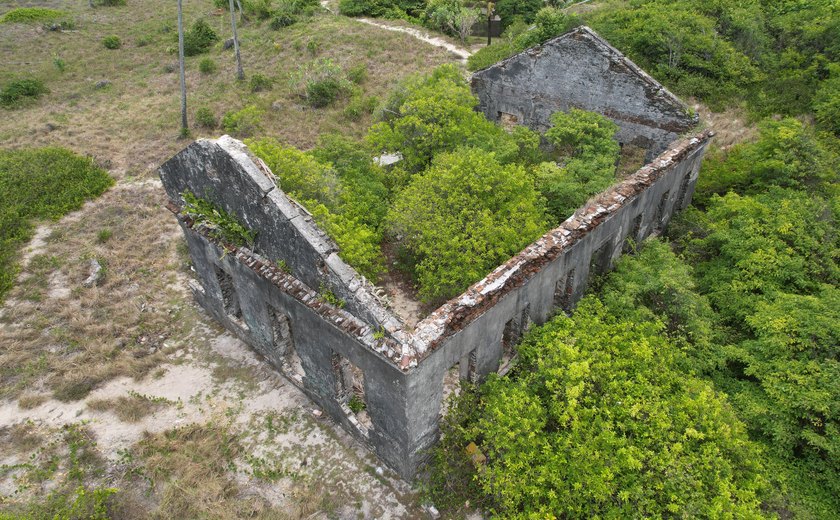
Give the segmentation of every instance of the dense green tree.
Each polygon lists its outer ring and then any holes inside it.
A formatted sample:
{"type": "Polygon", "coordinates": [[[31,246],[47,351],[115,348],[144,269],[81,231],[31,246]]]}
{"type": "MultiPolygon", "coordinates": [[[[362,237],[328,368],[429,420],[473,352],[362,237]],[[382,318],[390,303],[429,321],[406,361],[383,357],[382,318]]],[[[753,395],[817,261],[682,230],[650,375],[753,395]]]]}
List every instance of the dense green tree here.
{"type": "Polygon", "coordinates": [[[541,202],[531,180],[523,167],[516,165],[502,165],[493,153],[474,148],[460,148],[453,152],[438,154],[429,169],[414,176],[406,188],[397,194],[388,218],[390,232],[410,252],[421,295],[424,300],[437,300],[458,294],[539,236],[545,229],[541,202]]]}
{"type": "MultiPolygon", "coordinates": [[[[581,301],[572,317],[561,315],[528,334],[519,348],[519,360],[512,374],[504,379],[493,376],[474,394],[466,391],[454,410],[458,421],[446,421],[439,457],[460,457],[460,468],[473,474],[474,484],[468,482],[466,488],[478,492],[482,504],[496,516],[507,518],[540,518],[717,517],[760,518],[759,497],[765,485],[757,447],[748,440],[744,427],[721,396],[709,384],[680,370],[682,354],[669,340],[658,320],[621,319],[592,296],[581,301]],[[476,446],[470,457],[464,450],[472,443],[476,446]]],[[[441,474],[440,482],[452,492],[454,481],[441,474]]]]}
{"type": "Polygon", "coordinates": [[[437,154],[451,151],[460,146],[471,146],[494,152],[498,161],[504,164],[526,160],[535,153],[533,133],[526,129],[519,130],[512,135],[488,120],[480,113],[474,110],[478,102],[458,69],[451,64],[436,68],[429,76],[411,79],[399,87],[386,102],[383,112],[384,121],[372,126],[366,139],[375,152],[400,152],[404,158],[391,173],[390,183],[397,188],[405,185],[411,176],[427,167],[437,154]]]}
{"type": "Polygon", "coordinates": [[[535,185],[546,198],[548,213],[553,217],[554,223],[559,223],[567,218],[591,196],[602,191],[615,181],[615,167],[617,163],[620,148],[614,136],[618,129],[617,125],[605,117],[598,114],[573,108],[569,113],[561,112],[553,114],[551,118],[552,127],[545,133],[546,140],[554,146],[554,157],[559,164],[543,163],[533,170],[535,185]]]}

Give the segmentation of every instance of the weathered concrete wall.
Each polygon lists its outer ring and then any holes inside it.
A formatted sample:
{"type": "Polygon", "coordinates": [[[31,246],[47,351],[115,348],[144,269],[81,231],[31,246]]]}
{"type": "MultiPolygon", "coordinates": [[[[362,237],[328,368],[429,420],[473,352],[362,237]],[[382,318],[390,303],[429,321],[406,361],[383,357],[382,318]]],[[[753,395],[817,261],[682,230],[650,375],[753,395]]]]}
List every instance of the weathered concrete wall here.
{"type": "Polygon", "coordinates": [[[681,101],[587,27],[581,27],[475,73],[471,79],[473,93],[480,99],[479,109],[492,121],[514,117],[518,123],[542,132],[550,128],[550,117],[553,113],[578,108],[603,114],[619,124],[618,141],[648,150],[648,160],[659,154],[681,135],[694,127],[698,120],[681,101]]]}
{"type": "Polygon", "coordinates": [[[243,144],[225,136],[217,141],[197,141],[162,166],[160,174],[170,199],[170,206],[184,232],[197,277],[192,289],[199,304],[219,322],[260,353],[347,430],[372,448],[377,455],[401,474],[410,477],[416,467],[411,463],[406,404],[406,369],[417,361],[401,322],[375,299],[370,285],[338,257],[335,245],[316,227],[308,213],[277,188],[270,171],[247,154],[243,144]],[[257,234],[253,250],[219,242],[206,229],[183,213],[181,194],[187,190],[227,211],[257,234]],[[362,424],[360,415],[349,410],[349,398],[358,392],[363,395],[369,423],[362,424]],[[327,303],[319,293],[325,285],[346,302],[344,310],[327,303]],[[286,273],[277,266],[277,260],[284,260],[290,272],[286,273]]]}
{"type": "Polygon", "coordinates": [[[417,325],[414,335],[418,351],[424,352],[418,366],[408,372],[407,413],[414,464],[421,461],[425,450],[436,441],[445,373],[456,363],[473,355],[476,374],[479,378],[498,370],[503,350],[502,340],[505,328],[513,328],[516,336],[532,323],[543,324],[561,307],[569,311],[584,292],[590,275],[607,270],[621,253],[628,239],[639,241],[662,230],[675,211],[682,209],[690,203],[704,152],[712,133],[706,132],[678,143],[623,182],[600,195],[564,222],[459,296],[442,306],[417,325]]]}
{"type": "Polygon", "coordinates": [[[197,300],[215,319],[265,357],[277,370],[285,375],[349,432],[368,445],[387,463],[401,474],[411,475],[415,468],[410,463],[406,411],[406,375],[388,355],[388,351],[400,348],[392,341],[374,339],[370,327],[357,318],[320,300],[317,294],[292,276],[275,268],[265,259],[246,249],[230,249],[195,229],[190,221],[180,216],[179,221],[187,239],[199,283],[192,286],[197,300]],[[364,373],[364,395],[372,426],[363,427],[337,394],[339,376],[333,368],[332,359],[336,354],[349,361],[364,373]],[[271,322],[279,317],[286,319],[291,341],[282,343],[283,352],[279,351],[275,328],[271,322]],[[296,356],[302,370],[297,373],[284,360],[296,356]],[[234,293],[223,295],[224,277],[229,277],[234,293]],[[225,300],[235,298],[238,307],[233,315],[225,300]]]}
{"type": "Polygon", "coordinates": [[[198,140],[164,164],[160,170],[162,182],[171,201],[180,205],[182,192],[189,191],[223,209],[235,217],[248,228],[257,232],[254,250],[274,262],[282,260],[296,278],[314,290],[328,289],[345,302],[347,310],[375,328],[380,327],[390,336],[405,344],[409,344],[402,322],[378,301],[371,284],[339,258],[337,246],[314,222],[310,214],[278,188],[273,173],[260,161],[251,155],[240,141],[224,136],[217,140],[198,140]]]}

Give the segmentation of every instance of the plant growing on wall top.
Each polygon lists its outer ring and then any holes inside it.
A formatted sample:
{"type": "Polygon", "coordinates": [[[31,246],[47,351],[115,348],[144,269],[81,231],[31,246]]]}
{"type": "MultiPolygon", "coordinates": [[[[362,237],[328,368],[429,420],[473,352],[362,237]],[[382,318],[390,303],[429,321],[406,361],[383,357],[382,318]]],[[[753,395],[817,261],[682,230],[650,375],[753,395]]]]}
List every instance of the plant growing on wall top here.
{"type": "Polygon", "coordinates": [[[187,191],[181,194],[184,204],[181,214],[191,219],[205,228],[211,236],[225,243],[234,245],[238,247],[243,246],[252,247],[257,233],[247,228],[240,223],[230,214],[206,200],[196,197],[193,193],[187,191]]]}

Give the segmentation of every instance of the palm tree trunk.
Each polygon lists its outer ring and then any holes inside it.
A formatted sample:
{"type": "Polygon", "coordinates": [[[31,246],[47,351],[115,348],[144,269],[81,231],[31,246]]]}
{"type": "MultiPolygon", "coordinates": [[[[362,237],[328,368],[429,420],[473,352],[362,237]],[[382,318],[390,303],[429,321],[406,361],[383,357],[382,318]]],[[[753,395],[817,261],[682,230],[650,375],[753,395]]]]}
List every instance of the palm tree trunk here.
{"type": "Polygon", "coordinates": [[[234,0],[229,0],[229,4],[231,17],[231,22],[233,37],[234,47],[237,65],[237,80],[245,80],[244,70],[242,66],[237,33],[235,11],[234,4],[234,0]]]}
{"type": "Polygon", "coordinates": [[[180,76],[181,98],[181,109],[182,123],[181,130],[185,135],[188,130],[187,109],[185,74],[184,41],[183,19],[182,6],[182,0],[178,0],[178,25],[179,47],[179,62],[180,76]]]}

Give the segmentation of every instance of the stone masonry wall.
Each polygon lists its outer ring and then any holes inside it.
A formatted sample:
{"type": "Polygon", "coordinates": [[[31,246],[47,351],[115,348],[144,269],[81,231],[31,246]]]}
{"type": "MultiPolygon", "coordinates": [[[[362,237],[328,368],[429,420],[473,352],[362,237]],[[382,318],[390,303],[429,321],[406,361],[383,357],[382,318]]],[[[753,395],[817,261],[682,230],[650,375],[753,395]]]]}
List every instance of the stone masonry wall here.
{"type": "Polygon", "coordinates": [[[472,91],[479,99],[479,109],[492,121],[523,124],[542,133],[550,127],[550,116],[556,112],[577,108],[604,114],[619,125],[618,141],[648,150],[647,161],[663,151],[682,134],[695,127],[698,120],[681,101],[587,27],[581,27],[473,74],[472,91]]]}
{"type": "Polygon", "coordinates": [[[413,465],[419,465],[437,438],[444,377],[450,368],[460,361],[462,367],[469,363],[473,374],[462,372],[462,378],[479,379],[499,369],[505,334],[518,337],[532,324],[543,324],[559,309],[570,310],[583,294],[590,275],[607,271],[627,246],[627,239],[639,241],[662,230],[675,212],[690,204],[704,152],[713,133],[707,131],[679,142],[623,182],[601,194],[558,227],[545,235],[456,298],[446,303],[418,324],[413,334],[417,350],[422,353],[417,367],[407,373],[407,414],[413,465]]]}

